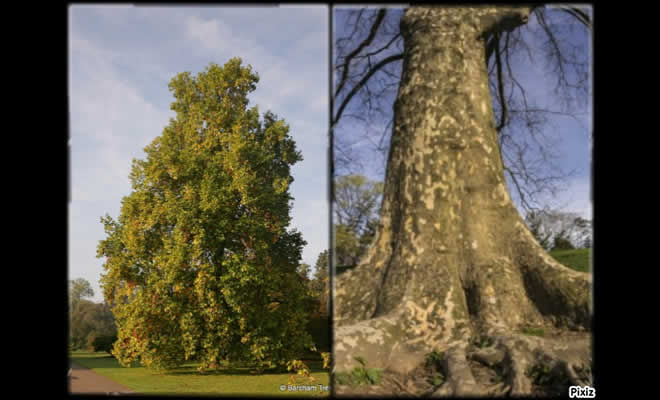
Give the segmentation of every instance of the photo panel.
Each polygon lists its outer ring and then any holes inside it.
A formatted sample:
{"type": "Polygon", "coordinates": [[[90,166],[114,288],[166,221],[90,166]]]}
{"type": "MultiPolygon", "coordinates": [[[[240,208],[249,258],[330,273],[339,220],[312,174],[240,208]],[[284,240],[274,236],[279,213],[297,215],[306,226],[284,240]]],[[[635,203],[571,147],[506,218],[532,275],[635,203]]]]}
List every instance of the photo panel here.
{"type": "Polygon", "coordinates": [[[333,217],[333,394],[337,396],[508,396],[512,395],[587,396],[594,394],[592,343],[592,245],[591,162],[592,146],[592,8],[588,6],[358,6],[336,6],[332,10],[332,90],[333,217]]]}
{"type": "Polygon", "coordinates": [[[199,6],[69,5],[68,10],[68,87],[70,130],[70,193],[68,235],[68,392],[181,396],[210,395],[241,397],[274,396],[330,396],[330,376],[328,135],[329,113],[329,6],[292,4],[277,6],[199,6]]]}

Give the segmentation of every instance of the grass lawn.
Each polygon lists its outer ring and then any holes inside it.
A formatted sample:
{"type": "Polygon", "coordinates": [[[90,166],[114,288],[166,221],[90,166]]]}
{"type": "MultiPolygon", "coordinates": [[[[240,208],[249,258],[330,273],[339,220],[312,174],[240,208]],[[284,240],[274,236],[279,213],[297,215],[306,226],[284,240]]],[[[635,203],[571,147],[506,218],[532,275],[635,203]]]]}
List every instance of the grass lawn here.
{"type": "Polygon", "coordinates": [[[570,268],[580,272],[590,272],[590,257],[591,249],[577,249],[573,250],[560,250],[548,252],[557,261],[570,268]]]}
{"type": "Polygon", "coordinates": [[[197,363],[187,363],[179,368],[163,373],[154,372],[136,364],[130,368],[121,367],[116,360],[106,353],[78,352],[72,352],[70,355],[71,361],[91,369],[95,372],[127,387],[139,393],[165,395],[169,394],[212,395],[257,395],[290,396],[294,395],[322,397],[329,396],[329,391],[320,391],[317,385],[322,384],[328,387],[329,377],[328,370],[322,369],[322,362],[307,362],[312,372],[315,382],[307,385],[315,385],[316,391],[312,392],[301,392],[281,391],[279,386],[288,384],[291,373],[265,373],[258,375],[247,368],[227,368],[201,375],[196,371],[197,363]]]}

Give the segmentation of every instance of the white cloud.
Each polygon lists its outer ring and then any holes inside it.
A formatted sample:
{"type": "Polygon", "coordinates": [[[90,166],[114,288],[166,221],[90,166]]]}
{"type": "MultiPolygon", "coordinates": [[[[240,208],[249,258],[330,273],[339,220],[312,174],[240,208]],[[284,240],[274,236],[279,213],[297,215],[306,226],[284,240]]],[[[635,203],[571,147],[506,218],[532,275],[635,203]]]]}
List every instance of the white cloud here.
{"type": "Polygon", "coordinates": [[[273,61],[271,54],[247,35],[250,32],[234,30],[229,25],[218,19],[204,19],[194,15],[186,17],[183,21],[183,36],[195,46],[200,45],[196,50],[198,54],[229,57],[240,56],[246,64],[255,63],[255,65],[267,65],[267,63],[258,61],[273,61]]]}
{"type": "Polygon", "coordinates": [[[79,38],[72,32],[71,45],[71,54],[73,61],[71,68],[70,91],[72,171],[73,200],[90,200],[104,198],[110,192],[129,189],[128,178],[132,158],[136,157],[143,158],[142,148],[162,132],[163,127],[167,124],[170,113],[153,105],[133,86],[117,72],[113,64],[119,61],[120,56],[113,52],[97,47],[89,41],[79,38]],[[112,186],[115,190],[108,190],[108,186],[112,186]],[[86,153],[94,155],[89,158],[86,153]]]}
{"type": "MultiPolygon", "coordinates": [[[[559,191],[555,196],[547,195],[539,200],[540,204],[550,209],[559,211],[579,214],[583,218],[591,220],[593,207],[591,200],[591,180],[587,177],[573,179],[565,182],[564,189],[559,191]]],[[[519,206],[518,208],[522,215],[526,215],[519,206]]]]}
{"type": "Polygon", "coordinates": [[[560,194],[557,202],[560,206],[564,205],[563,209],[568,212],[576,212],[582,217],[588,219],[592,219],[592,204],[590,195],[591,185],[591,181],[588,178],[584,179],[576,179],[569,182],[567,189],[560,194]]]}
{"type": "MultiPolygon", "coordinates": [[[[195,16],[188,16],[183,21],[184,36],[198,45],[198,55],[205,55],[227,59],[234,56],[240,56],[245,64],[251,64],[261,77],[257,89],[251,96],[252,103],[259,105],[262,111],[270,109],[279,114],[284,107],[292,103],[298,106],[308,107],[317,112],[327,112],[327,105],[318,97],[325,97],[327,90],[327,61],[318,59],[308,60],[309,52],[325,54],[322,46],[317,43],[315,47],[311,46],[312,38],[320,38],[318,31],[306,32],[302,39],[293,41],[292,52],[278,53],[278,49],[271,49],[256,42],[254,32],[238,30],[217,19],[208,20],[195,16]],[[299,101],[303,98],[308,97],[310,93],[320,93],[313,102],[299,101]],[[310,65],[298,65],[301,60],[312,61],[310,65]],[[290,53],[296,54],[292,59],[290,53]]],[[[255,36],[266,36],[262,33],[255,36]]]]}
{"type": "Polygon", "coordinates": [[[195,16],[188,16],[185,19],[183,24],[187,38],[198,41],[207,50],[220,50],[222,42],[230,43],[233,38],[229,29],[218,20],[203,20],[195,16]]]}

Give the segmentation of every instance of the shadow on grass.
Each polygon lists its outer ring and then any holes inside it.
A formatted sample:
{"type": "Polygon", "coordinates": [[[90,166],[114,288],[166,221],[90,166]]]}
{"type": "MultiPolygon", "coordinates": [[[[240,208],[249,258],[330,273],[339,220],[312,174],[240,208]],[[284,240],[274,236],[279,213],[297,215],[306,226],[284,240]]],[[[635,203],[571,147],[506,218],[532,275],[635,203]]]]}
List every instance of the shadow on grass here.
{"type": "MultiPolygon", "coordinates": [[[[113,356],[108,354],[98,354],[86,353],[78,354],[74,353],[69,356],[70,361],[83,368],[91,369],[96,368],[123,368],[113,356]]],[[[133,363],[131,367],[140,367],[140,363],[133,363]]],[[[72,366],[73,369],[81,369],[78,367],[72,366]]]]}
{"type": "MultiPolygon", "coordinates": [[[[202,374],[196,368],[200,365],[193,362],[174,369],[160,372],[155,372],[164,375],[182,376],[189,375],[207,376],[222,375],[242,375],[247,376],[270,375],[295,374],[295,371],[287,371],[285,367],[281,369],[275,368],[266,370],[258,374],[254,367],[246,366],[231,366],[221,367],[216,370],[207,370],[202,374]]],[[[123,368],[113,356],[105,354],[83,353],[73,353],[70,357],[70,361],[75,363],[80,367],[90,369],[99,368],[105,369],[112,368],[123,368]]],[[[323,362],[318,360],[302,359],[309,368],[311,373],[324,372],[328,372],[328,370],[323,368],[323,362]]],[[[133,369],[134,368],[143,366],[138,362],[132,364],[133,369]]],[[[73,370],[80,368],[72,365],[73,370]]]]}
{"type": "MultiPolygon", "coordinates": [[[[246,367],[221,367],[216,370],[208,370],[202,374],[198,371],[196,366],[185,366],[177,368],[174,370],[162,372],[165,375],[173,375],[177,376],[186,375],[203,375],[207,376],[222,375],[239,375],[248,376],[271,375],[293,374],[297,373],[294,371],[287,371],[286,368],[280,369],[275,368],[266,370],[258,374],[254,368],[246,367]]],[[[311,373],[328,372],[328,370],[323,368],[322,362],[316,361],[309,361],[305,363],[308,366],[311,373]]]]}

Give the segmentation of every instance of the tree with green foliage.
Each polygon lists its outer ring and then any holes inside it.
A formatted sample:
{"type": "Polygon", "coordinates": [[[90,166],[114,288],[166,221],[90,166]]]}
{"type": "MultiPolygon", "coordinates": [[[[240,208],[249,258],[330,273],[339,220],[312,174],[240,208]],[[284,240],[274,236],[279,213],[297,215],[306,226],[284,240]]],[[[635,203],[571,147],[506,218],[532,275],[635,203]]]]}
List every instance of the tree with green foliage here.
{"type": "Polygon", "coordinates": [[[101,303],[95,303],[85,299],[80,299],[77,304],[71,315],[70,326],[70,341],[72,349],[78,350],[88,348],[97,336],[102,335],[114,335],[116,332],[116,328],[113,315],[108,305],[101,303]]]}
{"type": "Polygon", "coordinates": [[[373,181],[361,175],[348,175],[335,178],[334,204],[335,226],[335,246],[337,265],[355,265],[373,240],[378,221],[377,212],[381,199],[383,187],[382,182],[373,181]]]}
{"type": "Polygon", "coordinates": [[[554,239],[553,251],[554,250],[570,250],[575,249],[575,248],[568,238],[562,235],[557,235],[554,239]]]}
{"type": "Polygon", "coordinates": [[[337,265],[342,266],[352,266],[356,265],[362,252],[360,244],[360,237],[346,225],[340,224],[335,224],[334,228],[335,232],[335,248],[337,265]]]}
{"type": "Polygon", "coordinates": [[[318,301],[315,297],[311,289],[312,285],[312,280],[310,276],[311,266],[306,263],[300,263],[298,266],[297,273],[299,278],[306,290],[306,298],[304,302],[302,308],[307,315],[312,316],[315,312],[318,307],[318,301]]]}
{"type": "Polygon", "coordinates": [[[298,273],[301,278],[303,282],[308,283],[310,280],[310,275],[311,267],[309,264],[305,263],[300,263],[298,267],[298,273]]]}
{"type": "Polygon", "coordinates": [[[93,304],[93,303],[83,299],[95,296],[90,283],[86,280],[82,278],[78,278],[74,280],[69,280],[69,344],[72,349],[78,349],[83,347],[92,328],[88,326],[83,327],[81,322],[80,313],[84,314],[87,310],[87,303],[93,304]],[[79,312],[77,311],[82,300],[84,304],[84,309],[79,312]]]}
{"type": "Polygon", "coordinates": [[[302,307],[309,293],[296,275],[304,242],[300,233],[289,229],[292,197],[288,191],[292,181],[291,166],[302,159],[289,133],[289,126],[270,111],[261,118],[257,107],[248,108],[248,94],[255,90],[259,78],[250,65],[244,67],[240,58],[233,58],[223,66],[212,64],[194,77],[188,71],[174,76],[169,85],[175,99],[171,106],[176,113],[161,135],[145,148],[146,160],[134,160],[131,174],[132,192],[124,198],[118,219],[102,218],[107,236],[98,246],[98,257],[105,257],[102,286],[106,300],[112,304],[118,328],[118,339],[112,352],[124,367],[135,360],[152,369],[173,369],[192,357],[201,362],[200,371],[217,366],[221,360],[249,362],[261,369],[285,364],[313,343],[305,328],[307,316],[302,307]]]}
{"type": "Polygon", "coordinates": [[[95,352],[106,352],[112,354],[112,350],[115,343],[117,339],[116,335],[99,335],[95,336],[91,343],[92,350],[95,352]]]}
{"type": "Polygon", "coordinates": [[[71,311],[72,311],[81,299],[86,298],[93,297],[94,293],[90,283],[86,280],[82,278],[77,278],[77,279],[69,281],[69,299],[71,311]]]}
{"type": "Polygon", "coordinates": [[[328,315],[329,293],[329,255],[327,250],[320,253],[315,264],[315,270],[313,278],[311,282],[311,289],[314,296],[319,299],[319,311],[321,314],[328,315]]]}

